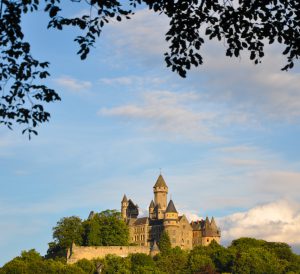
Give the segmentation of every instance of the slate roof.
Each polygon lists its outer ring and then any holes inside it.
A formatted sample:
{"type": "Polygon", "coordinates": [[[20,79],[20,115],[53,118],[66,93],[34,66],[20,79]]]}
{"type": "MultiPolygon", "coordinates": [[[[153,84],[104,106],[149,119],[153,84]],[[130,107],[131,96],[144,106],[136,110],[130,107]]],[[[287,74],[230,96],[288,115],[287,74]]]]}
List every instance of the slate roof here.
{"type": "Polygon", "coordinates": [[[161,174],[160,174],[154,186],[154,188],[157,187],[167,187],[167,186],[164,179],[161,174]]]}
{"type": "Polygon", "coordinates": [[[166,212],[169,213],[173,212],[174,213],[178,213],[172,200],[170,200],[167,207],[166,212]]]}
{"type": "Polygon", "coordinates": [[[148,219],[148,217],[144,217],[140,218],[137,218],[134,224],[137,225],[145,225],[147,223],[148,219]]]}

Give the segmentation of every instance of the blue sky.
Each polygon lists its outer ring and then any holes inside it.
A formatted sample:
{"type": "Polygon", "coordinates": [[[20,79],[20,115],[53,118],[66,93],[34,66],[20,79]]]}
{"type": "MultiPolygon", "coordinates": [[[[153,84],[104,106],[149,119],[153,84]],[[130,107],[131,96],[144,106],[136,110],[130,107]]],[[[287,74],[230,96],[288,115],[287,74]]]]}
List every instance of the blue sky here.
{"type": "MultiPolygon", "coordinates": [[[[177,209],[191,218],[215,215],[222,230],[224,244],[237,237],[248,236],[274,241],[285,241],[294,246],[299,246],[300,212],[300,158],[299,149],[300,87],[299,66],[287,73],[279,70],[284,64],[278,45],[266,49],[266,57],[261,65],[255,67],[247,58],[247,53],[239,59],[226,59],[224,46],[209,42],[203,49],[205,65],[189,72],[187,79],[183,79],[166,68],[162,57],[167,45],[163,38],[168,26],[167,19],[142,9],[129,21],[109,25],[86,61],[82,61],[76,56],[77,46],[72,40],[77,33],[69,29],[62,32],[46,29],[46,20],[42,13],[26,17],[23,23],[27,39],[31,42],[33,52],[37,58],[51,62],[51,76],[46,83],[60,92],[62,102],[47,106],[52,116],[50,123],[39,127],[39,135],[29,141],[16,126],[13,132],[1,127],[0,132],[0,215],[0,265],[20,254],[21,250],[35,248],[44,255],[51,240],[52,228],[61,217],[76,215],[86,219],[91,210],[98,211],[120,207],[120,201],[124,193],[138,204],[142,211],[146,210],[152,198],[152,188],[161,169],[177,209]]],[[[67,9],[70,14],[85,13],[80,7],[73,10],[67,9]]]]}

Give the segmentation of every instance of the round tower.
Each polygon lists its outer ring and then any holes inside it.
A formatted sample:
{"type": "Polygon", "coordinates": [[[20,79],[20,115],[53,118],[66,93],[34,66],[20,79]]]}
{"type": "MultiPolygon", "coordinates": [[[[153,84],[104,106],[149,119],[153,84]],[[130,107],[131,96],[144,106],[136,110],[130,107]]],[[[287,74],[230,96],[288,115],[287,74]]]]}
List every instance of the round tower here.
{"type": "Polygon", "coordinates": [[[154,201],[155,205],[160,205],[162,211],[165,211],[167,206],[167,200],[168,188],[161,174],[160,174],[153,188],[154,196],[154,201]]]}
{"type": "Polygon", "coordinates": [[[124,194],[123,198],[121,202],[121,215],[124,220],[127,218],[127,212],[128,204],[128,200],[125,194],[124,194]]]}

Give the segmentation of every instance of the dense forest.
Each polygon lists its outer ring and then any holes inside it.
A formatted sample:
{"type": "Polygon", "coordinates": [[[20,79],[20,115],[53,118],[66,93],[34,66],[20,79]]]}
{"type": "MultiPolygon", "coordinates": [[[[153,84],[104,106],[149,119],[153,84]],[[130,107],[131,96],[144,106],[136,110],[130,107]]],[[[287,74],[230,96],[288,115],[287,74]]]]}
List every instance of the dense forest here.
{"type": "Polygon", "coordinates": [[[66,248],[73,242],[82,245],[97,245],[101,246],[110,245],[128,245],[128,228],[122,220],[118,212],[108,210],[97,214],[83,221],[76,216],[62,218],[53,229],[53,242],[49,243],[49,248],[46,255],[42,256],[34,250],[24,251],[20,255],[4,265],[0,270],[0,274],[5,273],[28,273],[33,274],[56,273],[88,274],[101,273],[195,273],[211,274],[215,273],[247,273],[260,274],[300,273],[300,256],[293,253],[289,245],[282,243],[270,242],[249,238],[241,238],[233,241],[229,247],[224,247],[213,241],[208,247],[198,246],[189,251],[182,250],[178,247],[171,248],[169,236],[164,232],[159,243],[160,253],[153,257],[139,253],[131,255],[125,258],[109,255],[102,259],[89,260],[83,259],[71,265],[66,264],[66,248]]]}

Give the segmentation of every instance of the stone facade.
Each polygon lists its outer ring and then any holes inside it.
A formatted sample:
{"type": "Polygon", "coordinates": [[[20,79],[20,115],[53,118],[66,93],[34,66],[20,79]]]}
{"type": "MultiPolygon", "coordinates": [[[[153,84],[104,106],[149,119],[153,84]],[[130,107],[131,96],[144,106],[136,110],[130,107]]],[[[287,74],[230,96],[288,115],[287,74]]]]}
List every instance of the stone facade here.
{"type": "Polygon", "coordinates": [[[213,239],[218,243],[220,242],[221,233],[215,222],[213,217],[210,222],[208,218],[189,223],[185,215],[179,215],[172,200],[167,203],[168,188],[162,175],[159,176],[153,188],[154,196],[154,201],[152,200],[149,206],[149,216],[147,217],[138,218],[138,207],[131,199],[127,199],[125,194],[121,202],[121,211],[123,219],[124,219],[129,227],[130,235],[130,242],[140,246],[144,246],[149,248],[159,241],[161,233],[164,231],[168,232],[171,242],[172,247],[178,246],[184,249],[191,249],[195,246],[200,245],[208,246],[213,239]]]}

